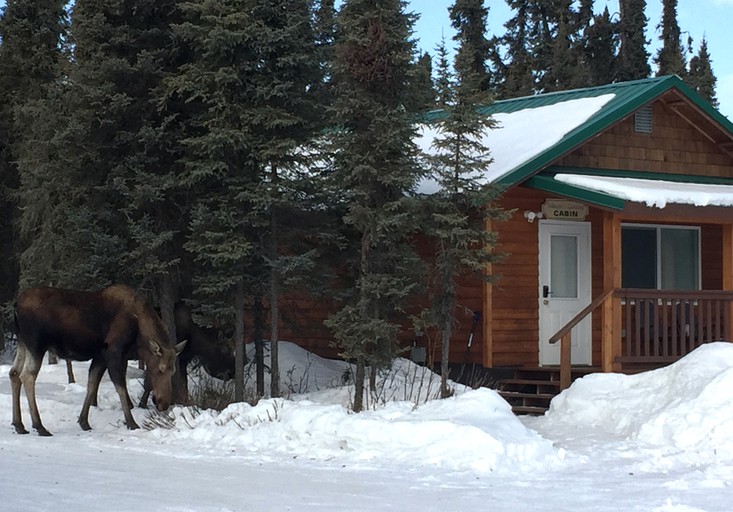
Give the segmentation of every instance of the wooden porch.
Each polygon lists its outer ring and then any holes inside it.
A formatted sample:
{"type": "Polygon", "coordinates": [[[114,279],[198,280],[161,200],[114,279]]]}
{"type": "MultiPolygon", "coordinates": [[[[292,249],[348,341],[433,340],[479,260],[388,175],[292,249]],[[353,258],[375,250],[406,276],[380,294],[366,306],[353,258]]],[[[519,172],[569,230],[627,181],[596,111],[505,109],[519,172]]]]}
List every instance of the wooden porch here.
{"type": "Polygon", "coordinates": [[[685,291],[630,289],[617,288],[608,290],[599,296],[550,338],[550,343],[561,342],[560,389],[568,388],[571,380],[571,356],[572,328],[594,311],[600,308],[602,312],[602,372],[620,372],[655,368],[674,362],[689,353],[701,344],[713,341],[733,341],[733,291],[710,290],[704,291],[685,291]]]}
{"type": "Polygon", "coordinates": [[[593,372],[606,371],[629,373],[653,369],[675,362],[702,344],[717,341],[733,341],[733,291],[676,291],[633,289],[614,289],[601,295],[556,333],[549,341],[561,343],[561,366],[534,368],[523,367],[515,369],[514,376],[499,380],[499,391],[518,414],[542,414],[547,410],[551,399],[569,386],[574,379],[593,372]],[[571,366],[571,329],[595,310],[610,305],[607,311],[614,315],[614,303],[620,310],[621,327],[613,330],[614,338],[604,328],[603,341],[612,346],[603,348],[613,353],[613,365],[610,370],[599,367],[571,366]]]}

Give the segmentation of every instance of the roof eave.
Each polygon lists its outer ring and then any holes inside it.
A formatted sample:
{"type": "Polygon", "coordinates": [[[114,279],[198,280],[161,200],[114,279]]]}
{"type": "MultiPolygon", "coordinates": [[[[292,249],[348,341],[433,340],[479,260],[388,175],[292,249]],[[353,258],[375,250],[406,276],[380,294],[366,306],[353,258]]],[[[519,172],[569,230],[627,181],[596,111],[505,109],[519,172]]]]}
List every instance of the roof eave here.
{"type": "Polygon", "coordinates": [[[625,201],[616,197],[600,192],[590,190],[554,180],[553,177],[539,175],[535,175],[524,181],[523,185],[529,188],[560,195],[585,202],[608,210],[623,211],[625,206],[625,201]]]}

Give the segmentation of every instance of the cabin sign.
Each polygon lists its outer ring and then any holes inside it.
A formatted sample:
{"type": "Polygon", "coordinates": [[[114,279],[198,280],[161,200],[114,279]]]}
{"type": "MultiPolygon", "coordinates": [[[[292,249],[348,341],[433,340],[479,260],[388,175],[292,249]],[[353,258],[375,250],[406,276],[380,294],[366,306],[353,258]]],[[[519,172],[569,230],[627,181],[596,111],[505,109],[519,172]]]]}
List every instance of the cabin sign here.
{"type": "Polygon", "coordinates": [[[561,220],[573,220],[580,221],[584,220],[588,214],[588,206],[578,202],[565,200],[547,199],[542,206],[542,213],[546,219],[561,220]]]}

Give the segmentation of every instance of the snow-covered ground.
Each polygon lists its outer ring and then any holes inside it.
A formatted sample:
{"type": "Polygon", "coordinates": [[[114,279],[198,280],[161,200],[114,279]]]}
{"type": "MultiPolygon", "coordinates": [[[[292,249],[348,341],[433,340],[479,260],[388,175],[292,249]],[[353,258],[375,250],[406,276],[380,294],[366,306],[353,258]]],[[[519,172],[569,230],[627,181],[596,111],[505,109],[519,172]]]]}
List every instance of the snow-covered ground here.
{"type": "MultiPolygon", "coordinates": [[[[18,435],[11,429],[9,366],[0,364],[0,510],[73,512],[100,511],[380,511],[384,510],[598,511],[712,512],[733,510],[733,344],[715,343],[704,346],[670,367],[633,376],[598,374],[583,378],[554,400],[546,416],[515,418],[506,402],[490,389],[457,389],[454,397],[436,401],[437,376],[399,359],[366,413],[349,414],[350,388],[340,386],[346,368],[342,362],[324,360],[284,342],[280,350],[285,386],[298,392],[287,399],[265,400],[254,406],[235,404],[221,412],[174,408],[167,422],[148,420],[149,411],[134,409],[137,422],[154,428],[128,431],[124,426],[117,396],[106,377],[100,392],[100,407],[91,411],[92,432],[83,432],[75,422],[83,401],[86,364],[74,363],[79,384],[67,385],[64,365],[44,366],[38,380],[39,407],[46,426],[55,436],[18,435]]],[[[141,393],[140,370],[129,368],[131,395],[141,393]]],[[[30,422],[24,395],[21,403],[27,427],[30,422]]]]}

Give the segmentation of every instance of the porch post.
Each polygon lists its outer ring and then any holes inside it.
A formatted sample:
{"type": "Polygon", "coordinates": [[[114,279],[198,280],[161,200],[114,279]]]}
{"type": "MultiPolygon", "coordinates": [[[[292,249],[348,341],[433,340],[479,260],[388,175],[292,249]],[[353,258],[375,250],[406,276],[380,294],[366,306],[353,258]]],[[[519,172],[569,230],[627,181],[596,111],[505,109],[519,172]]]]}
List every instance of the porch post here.
{"type": "MultiPolygon", "coordinates": [[[[722,266],[723,276],[722,289],[726,291],[733,291],[733,224],[726,224],[722,226],[722,253],[723,259],[722,266]]],[[[729,320],[724,334],[726,341],[733,342],[733,300],[727,303],[727,316],[729,320]]]]}
{"type": "MultiPolygon", "coordinates": [[[[615,358],[621,355],[621,303],[620,298],[613,296],[604,302],[602,309],[601,356],[601,367],[603,372],[620,371],[620,364],[614,362],[615,358]]],[[[613,212],[604,212],[603,217],[603,290],[621,288],[621,225],[620,218],[613,212]]]]}

